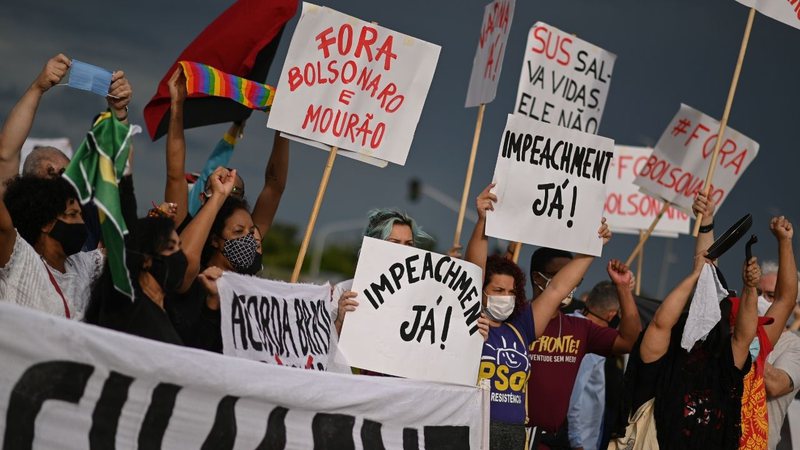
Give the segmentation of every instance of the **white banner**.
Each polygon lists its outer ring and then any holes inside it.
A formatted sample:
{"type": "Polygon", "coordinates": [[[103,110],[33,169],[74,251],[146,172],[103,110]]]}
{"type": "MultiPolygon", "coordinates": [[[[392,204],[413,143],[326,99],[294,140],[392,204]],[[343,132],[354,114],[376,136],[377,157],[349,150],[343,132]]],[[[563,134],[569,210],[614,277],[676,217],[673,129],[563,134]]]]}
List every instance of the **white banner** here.
{"type": "MultiPolygon", "coordinates": [[[[686,105],[682,105],[659,140],[654,151],[642,168],[634,182],[649,194],[670,202],[690,214],[696,193],[702,191],[719,130],[719,122],[712,118],[686,105]]],[[[731,190],[758,153],[759,144],[728,126],[725,132],[709,196],[715,202],[717,211],[731,190]]]]}
{"type": "Polygon", "coordinates": [[[605,198],[606,179],[613,156],[614,142],[610,139],[533,120],[517,115],[509,115],[500,144],[493,180],[496,185],[493,191],[498,198],[493,210],[487,213],[486,235],[498,238],[597,256],[601,255],[602,241],[596,234],[601,221],[605,198]]]}
{"type": "Polygon", "coordinates": [[[401,165],[405,163],[439,57],[440,47],[368,22],[341,13],[326,7],[303,2],[303,11],[292,38],[268,121],[269,128],[401,165]]]}
{"type": "MultiPolygon", "coordinates": [[[[604,211],[604,216],[613,232],[638,235],[640,230],[647,230],[663,206],[663,202],[640,191],[633,181],[644,166],[653,152],[651,148],[643,147],[619,146],[615,146],[614,157],[610,165],[604,211]]],[[[688,234],[690,230],[690,218],[688,214],[674,207],[670,206],[660,220],[653,232],[653,236],[670,237],[676,237],[680,234],[688,234]]]]}
{"type": "Polygon", "coordinates": [[[221,330],[224,354],[268,363],[315,370],[327,370],[332,325],[328,309],[331,298],[331,288],[329,284],[319,285],[301,284],[267,280],[256,277],[225,272],[218,282],[221,307],[221,330]]]}
{"type": "Polygon", "coordinates": [[[358,309],[345,315],[337,356],[348,365],[387,374],[410,378],[470,385],[476,385],[483,341],[476,324],[481,312],[482,271],[479,267],[465,261],[411,247],[365,237],[362,244],[352,290],[357,292],[358,309]]]}
{"type": "Polygon", "coordinates": [[[735,0],[744,5],[754,8],[761,13],[790,26],[800,29],[800,0],[735,0]]]}
{"type": "Polygon", "coordinates": [[[3,302],[0,306],[0,434],[3,449],[188,449],[332,449],[351,448],[423,449],[480,448],[482,429],[482,391],[478,388],[388,378],[336,374],[280,367],[152,341],[48,315],[3,302]]]}
{"type": "Polygon", "coordinates": [[[484,16],[469,83],[465,106],[467,108],[489,103],[494,100],[501,73],[506,47],[514,12],[515,0],[496,0],[485,7],[484,16]]]}
{"type": "Polygon", "coordinates": [[[521,71],[517,96],[512,112],[545,122],[593,134],[597,134],[609,89],[616,55],[542,22],[536,22],[529,33],[521,71]]]}

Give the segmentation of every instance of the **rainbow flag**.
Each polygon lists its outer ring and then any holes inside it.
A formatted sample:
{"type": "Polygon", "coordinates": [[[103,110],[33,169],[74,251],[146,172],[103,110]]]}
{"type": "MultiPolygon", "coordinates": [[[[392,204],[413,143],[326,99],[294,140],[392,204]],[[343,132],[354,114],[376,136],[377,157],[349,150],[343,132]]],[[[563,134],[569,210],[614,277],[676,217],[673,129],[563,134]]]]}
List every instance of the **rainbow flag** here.
{"type": "Polygon", "coordinates": [[[186,78],[188,95],[199,94],[228,98],[237,102],[249,108],[257,110],[268,111],[272,105],[275,93],[275,88],[270,86],[225,73],[213,67],[203,64],[186,61],[178,62],[182,67],[186,78]]]}

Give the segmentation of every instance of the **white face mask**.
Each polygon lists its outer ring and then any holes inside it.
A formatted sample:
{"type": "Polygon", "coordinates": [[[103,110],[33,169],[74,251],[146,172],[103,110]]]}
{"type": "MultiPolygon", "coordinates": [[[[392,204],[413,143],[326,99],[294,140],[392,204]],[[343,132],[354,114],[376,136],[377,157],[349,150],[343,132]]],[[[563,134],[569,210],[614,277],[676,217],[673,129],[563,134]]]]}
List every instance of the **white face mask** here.
{"type": "Polygon", "coordinates": [[[758,315],[760,316],[764,316],[771,305],[771,302],[764,297],[759,295],[758,300],[758,315]]]}
{"type": "Polygon", "coordinates": [[[513,312],[515,308],[515,296],[509,295],[487,295],[487,304],[484,311],[489,318],[496,321],[501,322],[505,321],[513,312]]]}
{"type": "MultiPolygon", "coordinates": [[[[562,300],[560,306],[563,308],[568,306],[572,303],[575,292],[576,294],[577,286],[568,294],[569,295],[562,300]]],[[[543,287],[538,284],[534,282],[535,286],[539,288],[543,293],[549,285],[553,278],[549,278],[542,273],[541,272],[537,272],[540,276],[546,280],[545,286],[543,287]]]]}

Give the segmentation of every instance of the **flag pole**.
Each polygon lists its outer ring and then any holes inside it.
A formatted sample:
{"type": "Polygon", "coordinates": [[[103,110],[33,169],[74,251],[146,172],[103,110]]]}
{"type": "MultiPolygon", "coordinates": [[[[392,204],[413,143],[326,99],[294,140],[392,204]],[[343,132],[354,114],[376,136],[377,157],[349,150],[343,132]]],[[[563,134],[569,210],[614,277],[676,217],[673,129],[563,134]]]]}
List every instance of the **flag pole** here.
{"type": "Polygon", "coordinates": [[[290,281],[294,283],[298,281],[304,259],[308,248],[315,224],[326,190],[335,159],[338,151],[338,147],[334,146],[330,150],[329,155],[323,173],[311,214],[306,229],[304,238],[302,242],[290,281]]]}
{"type": "MultiPolygon", "coordinates": [[[[712,181],[716,168],[724,133],[726,129],[735,94],[749,39],[754,19],[756,12],[755,8],[751,8],[749,14],[741,44],[737,62],[734,72],[722,117],[713,152],[703,188],[704,195],[708,196],[711,186],[712,181]]],[[[703,218],[703,214],[698,214],[694,226],[692,236],[697,237],[699,233],[699,229],[703,218]]]]}
{"type": "Polygon", "coordinates": [[[471,151],[467,169],[461,201],[454,238],[453,245],[455,247],[459,246],[461,237],[469,192],[474,169],[474,165],[481,132],[485,108],[485,104],[481,103],[479,106],[477,120],[475,127],[471,151]]]}

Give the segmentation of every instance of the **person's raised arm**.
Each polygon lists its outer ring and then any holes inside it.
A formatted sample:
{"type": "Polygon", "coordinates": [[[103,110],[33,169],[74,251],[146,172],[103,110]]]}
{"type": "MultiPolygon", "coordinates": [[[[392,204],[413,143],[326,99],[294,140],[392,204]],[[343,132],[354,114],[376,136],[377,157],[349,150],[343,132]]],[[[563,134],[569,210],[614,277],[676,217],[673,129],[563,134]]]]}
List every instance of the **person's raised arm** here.
{"type": "Polygon", "coordinates": [[[0,267],[5,267],[11,258],[16,240],[16,231],[11,218],[1,194],[0,195],[0,267]]]}
{"type": "Polygon", "coordinates": [[[672,328],[676,325],[688,301],[694,287],[697,282],[705,264],[710,262],[702,254],[695,256],[693,272],[680,282],[667,296],[656,311],[653,318],[645,330],[640,346],[640,357],[643,363],[651,363],[662,357],[667,351],[670,344],[672,328]]]}
{"type": "Polygon", "coordinates": [[[702,192],[698,192],[692,206],[692,210],[696,218],[700,214],[704,215],[701,222],[701,230],[698,234],[695,245],[695,254],[702,254],[710,248],[714,241],[714,234],[713,230],[715,209],[714,202],[709,199],[702,192]]]}
{"type": "Polygon", "coordinates": [[[630,287],[632,282],[633,277],[632,273],[626,265],[618,260],[611,260],[608,264],[607,269],[608,273],[616,288],[619,300],[620,308],[620,320],[619,333],[614,342],[612,350],[614,354],[618,355],[628,353],[631,351],[642,330],[638,309],[630,287]]]}
{"type": "Polygon", "coordinates": [[[166,149],[166,155],[167,177],[164,201],[177,204],[177,212],[174,218],[174,222],[177,226],[182,223],[187,214],[188,202],[188,185],[185,178],[185,161],[186,151],[183,120],[184,120],[183,109],[186,96],[186,80],[181,67],[177,67],[168,82],[171,100],[166,149]]]}
{"type": "Polygon", "coordinates": [[[180,234],[182,247],[188,263],[185,277],[179,292],[185,292],[189,288],[199,272],[201,260],[202,251],[218,212],[231,192],[236,178],[236,170],[229,171],[224,168],[218,168],[210,177],[212,194],[201,209],[180,234]]]}
{"type": "MultiPolygon", "coordinates": [[[[534,322],[536,339],[542,335],[553,314],[557,311],[562,300],[567,297],[580,282],[594,259],[593,256],[578,254],[554,276],[541,294],[532,302],[531,306],[534,322]]],[[[611,233],[604,217],[598,232],[598,238],[603,240],[604,245],[611,239],[611,233]]]]}
{"type": "Polygon", "coordinates": [[[270,228],[276,213],[287,182],[289,158],[289,140],[283,137],[282,138],[276,130],[274,138],[273,147],[265,171],[265,176],[264,185],[258,197],[252,213],[253,222],[259,229],[262,235],[265,236],[270,228]]]}
{"type": "Polygon", "coordinates": [[[0,192],[4,191],[4,181],[11,178],[19,173],[21,149],[31,129],[42,95],[49,89],[60,82],[65,75],[71,63],[70,59],[59,53],[48,61],[41,72],[11,111],[7,117],[0,132],[0,192]]]}
{"type": "Polygon", "coordinates": [[[734,362],[737,368],[741,369],[744,365],[749,354],[749,347],[756,335],[758,322],[758,313],[757,306],[758,300],[757,287],[761,276],[761,272],[756,257],[751,257],[744,266],[742,279],[743,277],[744,286],[731,340],[731,344],[734,362]]]}
{"type": "Polygon", "coordinates": [[[774,322],[764,327],[769,337],[770,341],[774,346],[782,333],[789,316],[795,308],[798,291],[798,285],[797,268],[792,246],[793,232],[792,224],[784,216],[772,218],[770,228],[778,242],[779,266],[775,294],[775,299],[765,315],[773,318],[774,322]]]}
{"type": "Polygon", "coordinates": [[[195,182],[188,196],[188,214],[195,215],[201,206],[200,197],[209,176],[219,167],[227,167],[234,150],[237,141],[243,132],[244,126],[244,122],[234,122],[217,144],[207,159],[199,178],[195,182]]]}
{"type": "Polygon", "coordinates": [[[496,185],[491,182],[479,195],[476,200],[476,206],[478,218],[467,246],[465,254],[466,256],[465,260],[479,266],[484,273],[485,266],[488,255],[488,238],[485,234],[486,212],[494,210],[494,204],[497,200],[497,196],[489,191],[496,185]]]}

